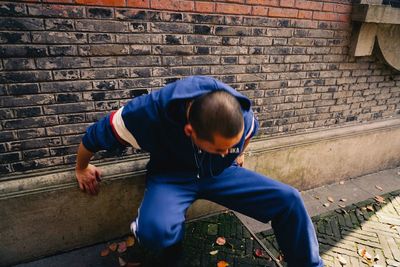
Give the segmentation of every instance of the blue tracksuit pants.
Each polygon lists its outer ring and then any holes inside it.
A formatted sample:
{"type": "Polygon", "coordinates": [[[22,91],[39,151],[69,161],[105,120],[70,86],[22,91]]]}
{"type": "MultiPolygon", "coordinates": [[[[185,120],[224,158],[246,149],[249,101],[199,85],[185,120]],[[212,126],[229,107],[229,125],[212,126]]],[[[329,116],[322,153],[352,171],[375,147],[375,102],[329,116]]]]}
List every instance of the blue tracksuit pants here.
{"type": "Polygon", "coordinates": [[[318,243],[313,225],[298,191],[289,186],[244,168],[233,165],[225,170],[219,176],[198,178],[191,174],[160,175],[148,177],[144,197],[136,221],[136,236],[142,244],[151,248],[164,249],[182,240],[184,235],[185,212],[196,199],[206,199],[217,203],[263,222],[272,221],[272,226],[276,235],[280,248],[285,255],[285,259],[290,267],[304,267],[323,266],[319,253],[318,243]]]}

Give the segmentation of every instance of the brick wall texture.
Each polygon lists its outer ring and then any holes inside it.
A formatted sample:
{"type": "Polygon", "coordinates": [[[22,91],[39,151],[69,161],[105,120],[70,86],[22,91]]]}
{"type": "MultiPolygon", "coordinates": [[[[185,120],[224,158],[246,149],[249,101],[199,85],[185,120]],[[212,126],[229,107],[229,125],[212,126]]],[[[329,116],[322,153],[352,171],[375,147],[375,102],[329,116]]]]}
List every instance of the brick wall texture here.
{"type": "MultiPolygon", "coordinates": [[[[112,1],[76,0],[58,0],[54,3],[42,1],[0,2],[0,177],[10,177],[14,173],[74,164],[77,147],[86,127],[110,111],[117,109],[130,99],[157,89],[168,83],[189,75],[209,75],[224,81],[251,98],[261,127],[259,135],[283,135],[311,129],[341,126],[352,123],[378,120],[400,115],[400,74],[384,64],[376,51],[373,57],[356,58],[349,56],[349,47],[352,30],[350,0],[325,1],[283,0],[178,1],[150,0],[116,0],[112,1]]],[[[128,150],[104,154],[100,157],[133,153],[128,150]]]]}

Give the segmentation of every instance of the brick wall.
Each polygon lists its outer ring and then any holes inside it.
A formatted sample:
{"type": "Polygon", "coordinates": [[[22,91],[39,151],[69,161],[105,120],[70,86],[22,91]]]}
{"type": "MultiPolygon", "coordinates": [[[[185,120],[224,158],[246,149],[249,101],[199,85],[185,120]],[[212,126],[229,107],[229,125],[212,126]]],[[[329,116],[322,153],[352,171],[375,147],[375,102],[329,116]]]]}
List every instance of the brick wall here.
{"type": "MultiPolygon", "coordinates": [[[[321,2],[298,0],[234,0],[228,1],[100,0],[58,0],[53,2],[44,1],[0,2],[0,177],[9,177],[13,173],[74,164],[77,146],[86,127],[111,110],[117,109],[132,97],[147,93],[177,79],[191,75],[211,75],[229,84],[251,98],[261,127],[259,135],[278,135],[331,126],[340,126],[351,123],[377,120],[400,114],[400,75],[385,65],[378,57],[354,58],[347,55],[352,28],[350,22],[351,2],[343,0],[321,2]]],[[[128,150],[100,155],[104,157],[133,153],[128,150]]]]}

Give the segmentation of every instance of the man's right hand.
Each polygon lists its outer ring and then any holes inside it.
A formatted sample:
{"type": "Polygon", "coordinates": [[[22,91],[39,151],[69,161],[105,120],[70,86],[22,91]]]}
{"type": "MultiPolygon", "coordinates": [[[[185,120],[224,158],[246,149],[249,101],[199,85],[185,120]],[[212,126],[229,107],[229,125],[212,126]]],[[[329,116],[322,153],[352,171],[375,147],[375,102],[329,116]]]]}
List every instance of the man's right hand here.
{"type": "Polygon", "coordinates": [[[101,181],[100,176],[101,175],[100,170],[95,166],[90,164],[89,163],[85,169],[80,169],[77,167],[75,171],[76,171],[76,177],[79,184],[80,189],[90,194],[95,195],[98,193],[99,189],[99,182],[101,181]]]}

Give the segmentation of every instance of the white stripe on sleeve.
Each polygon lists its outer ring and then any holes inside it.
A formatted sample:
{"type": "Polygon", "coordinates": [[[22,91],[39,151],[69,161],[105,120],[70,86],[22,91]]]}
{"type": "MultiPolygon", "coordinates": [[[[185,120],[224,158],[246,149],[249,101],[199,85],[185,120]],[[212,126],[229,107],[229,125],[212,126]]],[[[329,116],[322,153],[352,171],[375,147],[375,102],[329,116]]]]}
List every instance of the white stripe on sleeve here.
{"type": "Polygon", "coordinates": [[[114,115],[112,119],[112,125],[118,134],[120,138],[132,145],[133,148],[140,149],[140,147],[134,137],[126,127],[122,117],[122,111],[124,107],[121,107],[114,115]]]}
{"type": "Polygon", "coordinates": [[[246,141],[249,137],[250,137],[253,132],[254,128],[254,116],[253,114],[251,127],[245,138],[246,141]]]}

